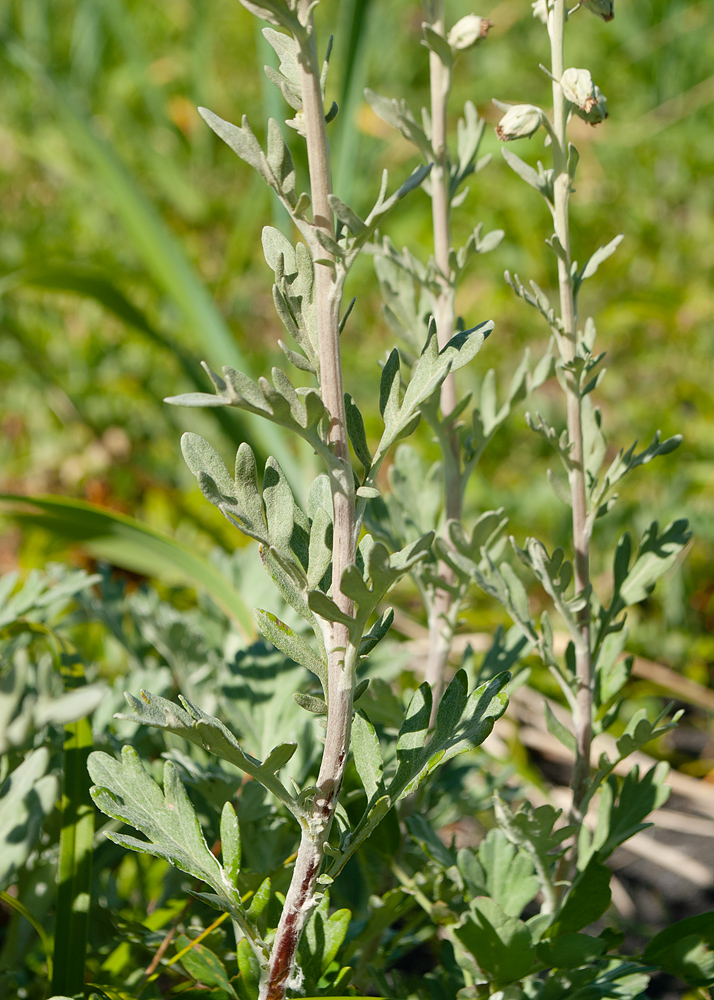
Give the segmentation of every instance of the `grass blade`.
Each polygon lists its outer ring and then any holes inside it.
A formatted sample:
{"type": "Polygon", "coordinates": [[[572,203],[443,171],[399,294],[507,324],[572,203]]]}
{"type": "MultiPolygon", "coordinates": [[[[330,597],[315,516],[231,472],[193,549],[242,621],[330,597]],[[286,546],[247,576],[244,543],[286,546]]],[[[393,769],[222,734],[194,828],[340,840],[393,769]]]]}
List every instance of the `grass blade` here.
{"type": "Polygon", "coordinates": [[[89,792],[91,782],[87,769],[87,760],[93,745],[90,721],[86,717],[65,726],[65,740],[63,756],[63,783],[62,812],[57,879],[58,885],[52,985],[53,993],[73,995],[83,992],[84,975],[91,895],[91,877],[94,829],[94,808],[89,792]]]}
{"type": "Polygon", "coordinates": [[[215,567],[198,553],[169,536],[130,517],[78,500],[54,496],[27,496],[0,492],[0,500],[11,502],[15,507],[12,513],[13,520],[25,525],[45,528],[56,537],[75,544],[80,543],[92,555],[126,569],[171,582],[177,582],[204,589],[238,625],[247,639],[255,639],[256,632],[249,609],[231,582],[215,567]],[[16,505],[28,505],[37,509],[37,513],[18,510],[16,505]]]}
{"type": "MultiPolygon", "coordinates": [[[[210,386],[197,356],[176,343],[155,328],[141,310],[136,307],[118,287],[100,271],[71,263],[33,265],[4,276],[0,281],[0,295],[15,287],[28,285],[45,290],[74,293],[80,296],[93,299],[123,322],[140,332],[153,342],[169,351],[179,363],[185,375],[197,391],[210,391],[210,386]]],[[[245,433],[241,433],[241,415],[234,410],[223,408],[214,408],[210,412],[229,439],[237,444],[245,440],[245,433]]]]}
{"type": "MultiPolygon", "coordinates": [[[[153,205],[140,190],[107,140],[99,136],[68,94],[26,50],[16,43],[7,45],[7,52],[16,64],[36,80],[54,100],[76,151],[91,167],[105,197],[111,201],[114,210],[122,222],[146,268],[183,313],[187,327],[195,339],[196,349],[215,370],[229,364],[253,377],[251,368],[202,282],[181,247],[153,205]]],[[[283,435],[273,426],[249,413],[242,416],[259,451],[275,456],[288,477],[297,485],[302,477],[295,457],[286,445],[283,435]]]]}

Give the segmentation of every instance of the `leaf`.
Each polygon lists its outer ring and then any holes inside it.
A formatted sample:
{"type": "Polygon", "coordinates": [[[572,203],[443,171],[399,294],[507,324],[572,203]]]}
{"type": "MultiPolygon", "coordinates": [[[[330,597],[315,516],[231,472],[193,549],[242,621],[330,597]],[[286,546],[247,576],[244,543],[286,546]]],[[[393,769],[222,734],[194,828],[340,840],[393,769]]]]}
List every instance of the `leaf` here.
{"type": "Polygon", "coordinates": [[[364,423],[362,416],[352,396],[346,392],[345,397],[345,405],[347,428],[350,441],[354,450],[355,454],[365,470],[365,475],[369,472],[372,462],[372,456],[368,447],[364,423]]]}
{"type": "Polygon", "coordinates": [[[443,65],[449,69],[453,66],[453,56],[450,45],[444,36],[438,32],[429,23],[422,23],[423,42],[429,50],[435,53],[439,58],[443,65]]]}
{"type": "Polygon", "coordinates": [[[543,996],[551,1000],[637,1000],[642,998],[650,977],[648,972],[642,970],[642,965],[617,959],[596,961],[583,968],[571,971],[551,970],[544,983],[543,996]]]}
{"type": "Polygon", "coordinates": [[[539,886],[532,857],[524,850],[513,845],[502,830],[496,829],[490,831],[481,843],[476,854],[471,849],[463,849],[458,852],[457,864],[472,897],[486,895],[495,900],[506,914],[517,917],[538,892],[539,886]]]}
{"type": "MultiPolygon", "coordinates": [[[[313,513],[309,542],[307,584],[309,589],[319,589],[332,563],[333,525],[333,511],[323,506],[318,506],[313,513]]],[[[328,584],[322,589],[328,589],[328,584]]]]}
{"type": "Polygon", "coordinates": [[[586,279],[592,277],[596,272],[601,264],[613,254],[624,238],[624,234],[620,234],[615,237],[607,244],[599,248],[588,260],[578,275],[577,280],[577,286],[586,279]]]}
{"type": "Polygon", "coordinates": [[[388,608],[373,625],[368,632],[363,635],[360,641],[358,652],[360,659],[366,657],[384,637],[388,634],[394,619],[394,612],[392,608],[388,608]]]}
{"type": "Polygon", "coordinates": [[[571,753],[576,754],[577,749],[577,745],[575,737],[555,715],[548,702],[544,702],[544,709],[547,728],[549,732],[559,740],[571,753]]]}
{"type": "Polygon", "coordinates": [[[435,731],[429,743],[425,745],[432,702],[431,690],[427,684],[422,684],[413,697],[397,740],[397,770],[387,790],[392,800],[396,802],[415,791],[430,772],[453,757],[481,744],[490,733],[496,720],[506,711],[507,699],[504,689],[510,678],[509,674],[502,674],[479,687],[467,698],[467,677],[465,671],[459,670],[444,693],[437,715],[435,731]]]}
{"type": "Polygon", "coordinates": [[[370,803],[381,789],[383,793],[383,761],[379,741],[374,728],[369,720],[363,712],[359,711],[354,715],[351,743],[356,769],[364,787],[368,801],[370,803]]]}
{"type": "Polygon", "coordinates": [[[269,901],[271,896],[271,879],[267,876],[261,883],[253,896],[248,910],[247,915],[252,922],[256,922],[263,912],[269,901]]]}
{"type": "MultiPolygon", "coordinates": [[[[92,727],[85,717],[66,725],[62,759],[63,777],[57,882],[56,917],[53,957],[52,989],[81,994],[84,982],[84,971],[87,948],[92,890],[92,865],[94,845],[95,815],[90,792],[87,762],[93,743],[92,727]]],[[[84,682],[83,670],[79,669],[78,683],[84,682]]]]}
{"type": "Polygon", "coordinates": [[[302,30],[297,18],[288,5],[284,0],[240,0],[243,6],[254,15],[272,24],[286,28],[293,33],[302,30]]]}
{"type": "Polygon", "coordinates": [[[534,809],[529,803],[524,803],[514,815],[500,796],[494,793],[494,810],[499,826],[512,843],[528,852],[533,859],[540,879],[547,881],[546,889],[551,885],[549,872],[555,862],[564,852],[562,844],[573,832],[573,828],[566,826],[554,831],[554,826],[562,812],[549,805],[544,805],[534,809]]]}
{"type": "Polygon", "coordinates": [[[528,975],[536,957],[529,929],[523,922],[504,913],[497,903],[486,897],[478,897],[471,905],[471,912],[454,932],[463,946],[472,954],[481,971],[496,985],[505,986],[528,975]]]}
{"type": "Polygon", "coordinates": [[[419,814],[407,818],[406,823],[409,834],[417,842],[428,857],[439,864],[442,868],[447,869],[454,865],[455,859],[452,853],[439,837],[431,825],[419,814]]]}
{"type": "Polygon", "coordinates": [[[299,692],[295,692],[293,696],[294,701],[302,708],[312,714],[319,715],[327,715],[327,702],[321,698],[299,692]]]}
{"type": "Polygon", "coordinates": [[[346,936],[352,913],[347,909],[338,909],[328,917],[329,905],[329,893],[325,892],[318,906],[312,913],[298,947],[298,961],[305,978],[304,986],[307,992],[317,991],[318,983],[334,959],[346,936]]]}
{"type": "Polygon", "coordinates": [[[606,943],[601,938],[583,934],[567,933],[553,941],[545,941],[539,944],[536,949],[539,958],[545,965],[561,969],[574,969],[593,964],[606,950],[606,943]]]}
{"type": "Polygon", "coordinates": [[[246,939],[242,938],[239,942],[236,949],[236,956],[240,973],[240,984],[244,988],[246,996],[252,1000],[258,999],[261,970],[259,961],[253,950],[246,939]]]}
{"type": "Polygon", "coordinates": [[[581,830],[582,848],[579,852],[578,864],[582,869],[594,854],[603,862],[618,846],[651,824],[645,822],[647,816],[666,802],[672,790],[666,782],[669,768],[666,762],[659,762],[640,780],[639,768],[636,764],[623,781],[618,795],[617,781],[613,775],[601,788],[598,823],[589,845],[585,841],[587,835],[581,830]]]}
{"type": "Polygon", "coordinates": [[[49,750],[44,746],[30,752],[18,767],[11,772],[0,786],[0,889],[5,889],[14,879],[34,848],[40,833],[41,825],[53,810],[59,795],[59,782],[56,775],[47,773],[49,766],[49,750]]]}
{"type": "Polygon", "coordinates": [[[682,549],[687,545],[691,537],[691,533],[688,529],[688,523],[684,518],[669,524],[659,535],[657,521],[652,522],[643,537],[634,563],[619,589],[620,600],[626,605],[638,603],[649,595],[658,578],[673,566],[682,549]]]}
{"type": "Polygon", "coordinates": [[[338,220],[344,224],[353,235],[358,236],[366,232],[368,228],[364,221],[348,206],[333,194],[328,194],[329,203],[338,220]]]}
{"type": "Polygon", "coordinates": [[[246,638],[254,637],[255,631],[251,616],[240,594],[222,573],[192,548],[130,517],[77,500],[51,496],[23,496],[2,492],[0,499],[16,505],[26,504],[38,509],[41,513],[13,512],[12,518],[26,525],[34,524],[51,532],[53,536],[83,546],[91,554],[112,564],[170,582],[181,581],[206,590],[239,626],[246,638]]]}
{"type": "Polygon", "coordinates": [[[181,958],[181,963],[192,978],[206,986],[222,988],[232,997],[237,996],[229,981],[225,966],[214,952],[202,944],[193,942],[181,933],[176,940],[176,946],[181,951],[187,949],[181,958]]]}
{"type": "MultiPolygon", "coordinates": [[[[667,706],[652,723],[647,719],[647,710],[643,708],[637,711],[631,718],[624,733],[617,740],[616,744],[620,760],[639,750],[652,740],[673,729],[682,713],[682,709],[676,713],[669,722],[660,723],[668,710],[667,706]]],[[[605,773],[609,773],[615,765],[608,763],[605,773]]]]}
{"type": "Polygon", "coordinates": [[[181,696],[182,707],[164,698],[141,691],[141,700],[127,693],[125,697],[134,714],[118,716],[140,724],[167,730],[210,752],[234,765],[262,784],[291,810],[295,810],[295,802],[274,773],[294,755],[298,745],[294,743],[281,744],[273,749],[263,763],[244,752],[233,733],[219,720],[207,714],[181,696]]]}
{"type": "Polygon", "coordinates": [[[501,151],[503,156],[510,168],[528,184],[544,196],[548,201],[552,202],[554,197],[553,188],[553,170],[544,168],[539,161],[537,171],[525,162],[507,147],[503,147],[501,151]]]}
{"type": "Polygon", "coordinates": [[[95,785],[92,789],[92,799],[102,812],[139,830],[148,839],[144,841],[118,833],[106,834],[112,841],[133,850],[150,854],[168,861],[182,871],[210,885],[221,898],[231,898],[221,867],[209,849],[192,806],[174,765],[167,761],[164,766],[164,792],[145,771],[138,755],[132,747],[124,746],[121,762],[102,752],[93,752],[89,758],[88,768],[95,785]]]}
{"type": "Polygon", "coordinates": [[[609,869],[594,857],[575,878],[572,888],[554,922],[546,933],[548,938],[556,938],[563,934],[580,931],[601,917],[609,907],[611,901],[610,878],[609,869]]]}
{"type": "Polygon", "coordinates": [[[222,857],[226,876],[232,885],[235,885],[240,871],[242,855],[240,829],[234,807],[230,801],[226,801],[221,814],[220,833],[222,857]]]}
{"type": "Polygon", "coordinates": [[[653,937],[645,947],[642,957],[643,961],[671,975],[676,976],[695,989],[707,989],[714,985],[714,911],[686,918],[671,925],[653,937]]]}
{"type": "Polygon", "coordinates": [[[256,609],[254,615],[258,627],[263,635],[278,649],[293,660],[305,667],[318,677],[325,693],[327,689],[327,668],[325,662],[302,637],[270,612],[256,609]]]}
{"type": "Polygon", "coordinates": [[[393,100],[382,96],[367,88],[364,92],[365,98],[377,115],[390,125],[398,130],[411,142],[416,146],[428,162],[433,161],[434,155],[431,144],[422,126],[418,124],[408,107],[405,101],[393,100]]]}

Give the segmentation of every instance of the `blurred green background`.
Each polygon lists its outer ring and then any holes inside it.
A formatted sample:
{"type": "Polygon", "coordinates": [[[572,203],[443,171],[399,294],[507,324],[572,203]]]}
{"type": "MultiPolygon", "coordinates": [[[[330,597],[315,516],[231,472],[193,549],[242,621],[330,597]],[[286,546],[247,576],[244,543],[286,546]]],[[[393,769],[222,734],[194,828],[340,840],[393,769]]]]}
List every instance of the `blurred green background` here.
{"type": "MultiPolygon", "coordinates": [[[[162,397],[206,384],[197,362],[245,364],[258,373],[283,358],[259,236],[264,224],[286,225],[260,180],[210,133],[194,109],[201,104],[236,122],[245,112],[260,137],[267,117],[289,117],[258,68],[272,56],[249,14],[234,0],[4,0],[0,5],[3,99],[0,109],[0,490],[15,493],[59,493],[127,513],[204,551],[243,543],[235,531],[202,499],[179,454],[179,434],[187,428],[207,436],[227,459],[242,435],[266,432],[240,425],[232,412],[171,409],[162,397]]],[[[714,262],[714,145],[713,6],[709,0],[616,0],[616,18],[609,25],[581,10],[568,27],[568,65],[587,66],[609,100],[610,119],[596,129],[577,121],[572,130],[582,161],[573,210],[574,248],[581,260],[622,230],[627,239],[582,293],[581,317],[594,314],[610,370],[597,395],[611,449],[648,442],[655,430],[685,435],[681,449],[627,480],[621,504],[599,526],[595,572],[607,575],[612,545],[623,530],[688,515],[696,533],[687,558],[638,612],[633,649],[708,684],[714,664],[714,301],[710,287],[714,262]]],[[[542,241],[551,232],[543,203],[504,165],[492,127],[499,118],[491,100],[548,102],[549,81],[536,67],[548,59],[546,34],[526,0],[485,1],[477,11],[495,23],[487,41],[456,65],[453,109],[472,99],[489,122],[483,148],[494,160],[476,179],[453,227],[458,242],[479,222],[507,233],[498,251],[476,260],[463,284],[458,305],[467,325],[494,318],[497,329],[460,383],[476,390],[486,369],[493,366],[506,385],[526,346],[538,357],[547,345],[547,331],[503,282],[506,268],[554,293],[553,257],[542,241]]],[[[416,111],[426,98],[428,59],[420,40],[421,7],[414,1],[324,0],[317,12],[323,34],[336,32],[328,93],[343,109],[332,127],[336,193],[362,213],[372,205],[384,165],[396,185],[416,163],[410,146],[375,117],[361,98],[363,86],[408,100],[416,111]]],[[[567,540],[568,511],[553,497],[544,475],[552,457],[525,425],[523,406],[489,450],[472,484],[468,502],[474,510],[504,504],[518,540],[532,533],[551,542],[567,540]]],[[[346,382],[376,432],[378,358],[392,345],[368,255],[354,270],[346,292],[358,300],[343,337],[346,382]]],[[[0,570],[42,565],[50,558],[84,559],[82,548],[6,517],[0,537],[0,570]]],[[[423,256],[429,252],[430,204],[420,191],[394,211],[386,230],[395,242],[423,256]]],[[[283,439],[255,439],[259,450],[276,449],[298,479],[310,475],[309,460],[283,439]]],[[[560,391],[550,382],[528,406],[560,419],[560,391]]],[[[477,595],[470,613],[472,626],[491,629],[502,614],[477,595]]],[[[541,134],[512,148],[532,163],[544,155],[541,134]]],[[[451,0],[449,22],[471,11],[468,3],[451,0]]],[[[696,772],[714,767],[714,747],[696,772]]]]}

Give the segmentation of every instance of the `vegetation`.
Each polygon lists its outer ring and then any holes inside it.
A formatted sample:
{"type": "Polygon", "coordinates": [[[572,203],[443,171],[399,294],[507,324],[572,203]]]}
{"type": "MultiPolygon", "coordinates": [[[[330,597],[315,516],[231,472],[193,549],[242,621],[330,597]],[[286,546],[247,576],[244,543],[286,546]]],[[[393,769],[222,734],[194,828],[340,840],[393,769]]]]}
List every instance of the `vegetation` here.
{"type": "Polygon", "coordinates": [[[695,882],[710,870],[681,852],[667,861],[646,828],[651,814],[667,828],[712,835],[707,738],[711,540],[707,500],[710,469],[706,265],[711,245],[704,170],[711,141],[705,4],[654,3],[614,10],[611,0],[541,0],[523,11],[502,2],[478,17],[454,1],[381,5],[362,0],[314,9],[304,0],[243,0],[243,5],[16,1],[2,12],[3,61],[13,84],[4,112],[2,278],[6,525],[0,593],[1,996],[79,998],[350,996],[547,998],[705,995],[712,983],[713,920],[701,895],[680,912],[665,891],[654,909],[620,861],[623,844],[695,882]],[[275,278],[270,302],[258,244],[275,278]],[[269,64],[264,87],[251,53],[269,64]]]}

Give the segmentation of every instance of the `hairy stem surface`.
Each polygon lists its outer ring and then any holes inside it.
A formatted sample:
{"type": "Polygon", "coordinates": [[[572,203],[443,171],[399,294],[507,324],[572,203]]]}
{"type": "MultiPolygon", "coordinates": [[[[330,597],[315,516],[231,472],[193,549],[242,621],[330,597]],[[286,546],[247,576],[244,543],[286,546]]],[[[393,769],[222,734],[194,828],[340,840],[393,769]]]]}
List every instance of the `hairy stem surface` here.
{"type": "MultiPolygon", "coordinates": [[[[354,676],[354,651],[345,625],[325,622],[323,626],[328,654],[328,706],[326,740],[314,798],[309,815],[304,821],[297,859],[271,953],[268,974],[261,988],[261,1000],[283,1000],[292,974],[299,940],[314,905],[317,881],[343,777],[351,729],[354,676]]],[[[328,439],[336,459],[329,470],[334,517],[332,577],[332,598],[343,612],[352,615],[352,602],[341,593],[342,571],[355,561],[355,496],[345,416],[338,323],[341,291],[334,264],[315,264],[315,289],[319,343],[321,395],[329,417],[328,439]]],[[[328,197],[331,192],[330,162],[313,20],[307,0],[300,0],[299,17],[306,31],[297,39],[312,200],[315,226],[334,240],[334,221],[328,197]]],[[[313,247],[321,259],[330,259],[329,253],[318,245],[313,247]]]]}
{"type": "MultiPolygon", "coordinates": [[[[440,287],[435,306],[435,316],[439,347],[445,346],[454,334],[455,306],[454,288],[449,280],[450,216],[449,176],[446,126],[448,98],[451,86],[451,74],[435,52],[430,52],[430,84],[432,139],[435,160],[431,175],[432,209],[434,256],[439,272],[438,282],[440,287]]],[[[437,589],[429,613],[429,648],[425,678],[432,688],[433,698],[432,719],[433,723],[443,687],[445,670],[453,638],[452,594],[446,589],[437,589]]],[[[459,446],[456,432],[451,432],[447,447],[443,448],[446,519],[461,519],[461,491],[459,446]]],[[[456,406],[455,376],[449,372],[441,387],[441,411],[445,418],[456,406]]],[[[437,33],[445,34],[444,0],[434,0],[432,24],[437,33]]],[[[455,581],[454,573],[445,563],[439,563],[439,575],[449,585],[455,581]]]]}
{"type": "MultiPolygon", "coordinates": [[[[555,231],[564,252],[558,259],[558,269],[561,319],[563,324],[563,336],[558,339],[563,362],[571,362],[576,354],[577,320],[571,265],[571,247],[568,209],[571,185],[567,169],[567,104],[559,82],[564,72],[564,30],[567,11],[565,0],[557,0],[549,18],[553,83],[553,117],[554,213],[555,231]]],[[[571,496],[574,551],[574,586],[577,594],[589,587],[589,533],[583,451],[582,400],[578,387],[573,378],[569,376],[566,394],[568,436],[571,444],[569,482],[571,496]]],[[[592,736],[592,714],[593,686],[590,637],[590,608],[588,600],[579,615],[580,641],[576,647],[576,710],[574,722],[577,748],[572,785],[573,791],[572,820],[578,824],[582,819],[580,807],[588,785],[592,736]]]]}

